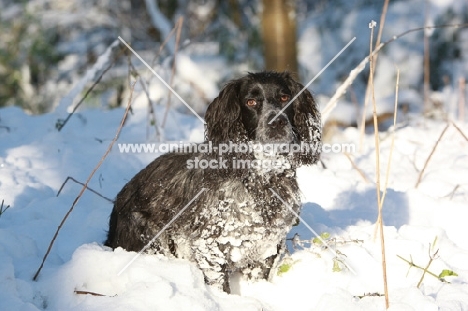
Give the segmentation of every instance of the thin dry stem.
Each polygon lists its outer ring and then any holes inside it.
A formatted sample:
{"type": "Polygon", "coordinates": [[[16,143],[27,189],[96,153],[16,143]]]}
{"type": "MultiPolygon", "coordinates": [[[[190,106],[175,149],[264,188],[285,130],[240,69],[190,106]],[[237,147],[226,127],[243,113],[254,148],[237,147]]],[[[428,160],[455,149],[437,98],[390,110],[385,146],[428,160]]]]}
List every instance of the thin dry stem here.
{"type": "Polygon", "coordinates": [[[378,120],[376,103],[375,98],[374,86],[373,84],[374,64],[372,52],[373,26],[371,29],[370,52],[370,59],[369,57],[370,65],[370,80],[369,78],[370,85],[371,95],[373,106],[373,112],[374,134],[375,149],[376,161],[376,179],[377,199],[379,211],[379,221],[381,218],[381,214],[380,212],[381,208],[380,203],[381,205],[380,181],[380,145],[378,127],[378,120]]]}
{"type": "Polygon", "coordinates": [[[361,113],[360,108],[359,102],[356,95],[355,90],[354,92],[353,88],[350,88],[350,94],[351,100],[354,106],[356,115],[356,119],[355,120],[357,125],[359,122],[359,117],[361,113]]]}
{"type": "Polygon", "coordinates": [[[455,128],[462,136],[468,143],[468,138],[466,134],[458,127],[456,123],[452,121],[451,123],[455,128]]]}
{"type": "Polygon", "coordinates": [[[428,164],[430,160],[442,138],[446,132],[450,125],[451,124],[447,124],[441,133],[434,146],[431,152],[426,160],[422,170],[421,171],[418,177],[418,179],[415,185],[415,188],[418,188],[428,164]]]}
{"type": "MultiPolygon", "coordinates": [[[[365,96],[364,105],[360,127],[360,139],[359,150],[361,151],[362,150],[363,140],[365,132],[366,113],[369,100],[370,88],[369,89],[370,83],[370,77],[369,75],[368,82],[368,87],[366,88],[366,92],[365,96]]],[[[375,50],[379,45],[380,47],[381,39],[385,23],[389,0],[385,0],[382,10],[381,17],[380,15],[379,29],[375,46],[375,50]]],[[[374,63],[377,63],[378,53],[375,53],[374,58],[374,63]]]]}
{"type": "MultiPolygon", "coordinates": [[[[424,95],[424,113],[429,112],[429,102],[430,80],[430,57],[429,40],[429,36],[425,30],[424,34],[424,38],[423,43],[424,41],[423,63],[424,95]]],[[[429,1],[425,0],[424,7],[424,23],[426,27],[428,23],[429,13],[429,1]]]]}
{"type": "MultiPolygon", "coordinates": [[[[350,85],[351,85],[358,75],[360,73],[364,70],[366,65],[369,60],[369,57],[365,57],[353,70],[351,70],[348,76],[344,82],[338,87],[335,93],[324,108],[321,113],[323,122],[326,120],[331,112],[336,106],[338,100],[346,91],[350,85]]],[[[381,46],[377,49],[381,50],[381,46]]]]}
{"type": "MultiPolygon", "coordinates": [[[[156,137],[159,141],[161,134],[159,128],[157,125],[157,120],[153,105],[153,101],[150,99],[149,88],[150,83],[155,76],[151,71],[147,69],[147,77],[145,78],[141,75],[138,72],[130,60],[129,59],[129,64],[134,72],[138,75],[140,84],[145,93],[145,95],[148,101],[148,110],[151,117],[154,121],[154,125],[156,133],[156,137]],[[146,81],[146,86],[143,81],[146,81]]],[[[161,54],[164,48],[167,44],[173,35],[175,31],[177,26],[174,26],[171,30],[160,46],[158,52],[154,56],[151,62],[151,67],[154,67],[155,62],[161,54]]],[[[149,137],[149,125],[152,122],[147,122],[147,131],[146,136],[149,137]]],[[[150,120],[149,116],[147,119],[150,120]]]]}
{"type": "Polygon", "coordinates": [[[8,205],[4,207],[4,201],[2,198],[2,201],[0,205],[0,216],[7,210],[10,208],[10,205],[8,205]]]}
{"type": "MultiPolygon", "coordinates": [[[[176,58],[178,50],[178,48],[180,40],[180,36],[183,23],[183,17],[181,16],[178,21],[176,26],[177,30],[176,37],[175,48],[174,52],[172,68],[171,77],[169,85],[172,87],[175,74],[176,66],[176,58]]],[[[171,93],[169,90],[167,103],[163,118],[161,127],[164,128],[171,103],[171,97],[172,91],[171,93]]]]}
{"type": "Polygon", "coordinates": [[[362,116],[360,126],[359,124],[360,130],[360,136],[359,147],[359,151],[362,152],[364,138],[365,132],[366,114],[368,102],[367,97],[367,95],[364,102],[364,106],[362,110],[362,116]]]}
{"type": "Polygon", "coordinates": [[[114,201],[113,200],[109,198],[104,196],[95,190],[94,190],[83,183],[70,176],[68,176],[62,184],[56,195],[58,197],[66,184],[69,181],[67,180],[71,180],[76,183],[86,187],[86,189],[95,194],[108,201],[112,203],[114,203],[114,201]]]}
{"type": "Polygon", "coordinates": [[[354,169],[356,170],[366,183],[368,183],[370,182],[366,175],[365,174],[355,163],[352,159],[348,152],[344,152],[344,155],[347,157],[351,164],[354,169]]]}
{"type": "Polygon", "coordinates": [[[32,280],[36,281],[52,248],[53,245],[62,227],[69,216],[80,199],[87,188],[88,184],[96,172],[100,167],[110,152],[114,144],[118,138],[127,116],[131,106],[132,98],[135,82],[134,82],[131,87],[130,97],[128,101],[127,107],[123,116],[121,122],[113,139],[109,145],[106,151],[98,163],[92,171],[88,177],[84,185],[78,195],[75,199],[70,208],[63,218],[56,231],[53,237],[43,258],[40,266],[34,276],[32,280]]]}
{"type": "Polygon", "coordinates": [[[74,293],[80,295],[90,295],[94,296],[105,297],[106,295],[93,292],[80,290],[75,290],[74,293]]]}
{"type": "Polygon", "coordinates": [[[396,127],[397,112],[398,106],[398,98],[399,82],[400,72],[398,68],[397,70],[397,74],[395,92],[394,114],[394,118],[392,136],[390,151],[387,167],[385,183],[381,200],[379,207],[381,209],[382,209],[387,191],[389,177],[390,173],[390,169],[391,165],[394,146],[396,127]]]}
{"type": "MultiPolygon", "coordinates": [[[[155,63],[155,62],[162,52],[164,48],[169,41],[169,40],[173,35],[175,31],[177,26],[176,26],[174,27],[173,27],[163,42],[160,46],[160,47],[157,54],[153,57],[151,64],[151,67],[153,67],[155,63]]],[[[148,69],[147,72],[148,75],[150,81],[154,76],[148,69]]]]}
{"type": "Polygon", "coordinates": [[[426,266],[423,270],[423,274],[422,274],[420,279],[417,285],[418,289],[420,287],[422,283],[427,272],[429,272],[428,270],[434,259],[437,255],[439,250],[437,250],[434,254],[429,256],[429,261],[426,266]]]}
{"type": "Polygon", "coordinates": [[[347,88],[351,85],[358,75],[358,74],[364,70],[370,56],[377,54],[382,48],[391,43],[411,33],[428,29],[451,28],[464,28],[468,27],[468,24],[450,24],[448,25],[428,26],[424,27],[420,27],[408,30],[404,32],[394,36],[391,39],[379,44],[374,50],[371,55],[366,57],[352,70],[351,70],[349,75],[342,84],[338,87],[333,96],[328,102],[322,110],[322,120],[326,121],[327,117],[336,106],[338,99],[346,92],[347,88]]]}
{"type": "MultiPolygon", "coordinates": [[[[441,278],[439,278],[439,276],[432,272],[428,270],[427,271],[428,267],[426,269],[414,263],[412,259],[410,260],[408,260],[399,255],[396,256],[401,259],[407,263],[409,264],[410,268],[413,267],[420,269],[426,272],[426,273],[435,277],[441,281],[445,283],[447,283],[447,281],[445,279],[441,278]]],[[[430,258],[432,258],[431,256],[430,258]]],[[[418,286],[419,288],[419,285],[418,286]]]]}
{"type": "Polygon", "coordinates": [[[123,53],[124,50],[121,48],[119,52],[114,58],[112,62],[104,69],[96,80],[88,89],[84,95],[80,100],[73,108],[72,112],[68,114],[68,115],[65,119],[61,119],[57,121],[56,126],[57,130],[60,132],[84,101],[93,90],[100,82],[105,74],[113,67],[115,63],[118,59],[123,53]]]}
{"type": "Polygon", "coordinates": [[[380,156],[379,137],[378,124],[376,104],[375,97],[375,92],[374,88],[373,79],[375,64],[373,60],[373,53],[372,49],[373,33],[374,25],[371,24],[370,52],[369,60],[370,58],[370,88],[372,97],[373,109],[374,131],[375,142],[376,164],[376,186],[377,196],[378,214],[380,233],[382,264],[382,268],[386,309],[390,308],[389,307],[389,300],[387,279],[386,262],[385,245],[383,225],[382,216],[380,185],[380,156]]]}
{"type": "Polygon", "coordinates": [[[465,134],[455,123],[456,122],[451,121],[451,122],[447,124],[441,133],[434,146],[431,152],[426,160],[422,170],[421,170],[417,181],[415,185],[415,188],[417,188],[422,180],[422,178],[430,160],[435,152],[436,149],[450,125],[454,126],[455,128],[466,141],[468,141],[468,137],[465,134]]]}
{"type": "Polygon", "coordinates": [[[450,200],[452,200],[457,190],[458,190],[460,186],[461,185],[457,184],[449,195],[445,196],[447,197],[450,196],[450,200]]]}
{"type": "Polygon", "coordinates": [[[459,102],[458,117],[459,121],[464,121],[465,117],[465,87],[466,81],[464,77],[461,77],[459,80],[459,102]]]}
{"type": "Polygon", "coordinates": [[[134,72],[134,75],[138,77],[138,81],[142,88],[144,92],[148,102],[148,110],[149,114],[147,117],[146,136],[148,140],[149,136],[149,127],[151,123],[150,119],[151,117],[154,121],[154,125],[157,139],[159,139],[161,135],[159,129],[157,125],[157,120],[155,112],[153,105],[153,101],[151,100],[148,88],[149,88],[149,83],[144,83],[142,75],[138,73],[138,72],[131,61],[130,56],[128,59],[128,64],[132,72],[134,72]]]}

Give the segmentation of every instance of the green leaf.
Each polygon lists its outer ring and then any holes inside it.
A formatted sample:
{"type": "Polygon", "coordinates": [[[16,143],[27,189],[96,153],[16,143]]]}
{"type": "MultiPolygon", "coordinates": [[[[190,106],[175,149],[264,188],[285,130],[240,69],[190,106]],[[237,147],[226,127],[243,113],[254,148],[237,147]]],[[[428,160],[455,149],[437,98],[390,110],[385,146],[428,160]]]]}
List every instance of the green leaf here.
{"type": "Polygon", "coordinates": [[[436,244],[438,239],[438,236],[435,236],[433,243],[431,245],[431,249],[434,250],[436,244]]]}
{"type": "Polygon", "coordinates": [[[458,274],[451,270],[445,269],[439,274],[439,278],[443,278],[447,276],[458,276],[458,274]]]}
{"type": "Polygon", "coordinates": [[[311,241],[315,244],[319,244],[319,245],[323,244],[322,240],[326,241],[327,240],[330,238],[330,233],[326,232],[324,232],[320,234],[320,238],[318,237],[316,237],[311,241]]]}
{"type": "Polygon", "coordinates": [[[292,264],[289,264],[285,263],[281,265],[278,269],[277,275],[281,275],[289,271],[292,266],[292,264]]]}
{"type": "Polygon", "coordinates": [[[334,259],[333,262],[333,266],[332,271],[335,272],[341,272],[342,270],[342,268],[341,268],[338,260],[334,259]]]}

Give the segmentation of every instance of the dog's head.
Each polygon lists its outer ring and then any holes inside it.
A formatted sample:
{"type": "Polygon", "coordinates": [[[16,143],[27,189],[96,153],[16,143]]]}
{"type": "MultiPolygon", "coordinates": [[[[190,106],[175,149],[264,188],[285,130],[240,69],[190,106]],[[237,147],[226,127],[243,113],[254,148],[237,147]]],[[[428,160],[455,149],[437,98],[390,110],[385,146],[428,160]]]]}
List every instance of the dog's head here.
{"type": "Polygon", "coordinates": [[[228,83],[218,96],[209,106],[205,115],[206,125],[206,140],[218,144],[230,142],[237,143],[256,142],[264,144],[294,144],[299,145],[309,144],[313,148],[294,153],[294,162],[299,165],[304,164],[313,164],[318,160],[320,152],[321,132],[320,114],[313,97],[310,92],[292,78],[290,73],[266,72],[250,73],[246,76],[228,83]]]}

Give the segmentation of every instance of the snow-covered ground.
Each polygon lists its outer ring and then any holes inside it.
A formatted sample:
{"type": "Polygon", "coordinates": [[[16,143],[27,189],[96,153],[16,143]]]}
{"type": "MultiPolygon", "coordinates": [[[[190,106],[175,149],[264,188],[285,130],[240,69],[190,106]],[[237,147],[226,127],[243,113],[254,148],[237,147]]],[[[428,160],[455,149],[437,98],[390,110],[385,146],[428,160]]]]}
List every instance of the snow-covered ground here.
{"type": "MultiPolygon", "coordinates": [[[[272,281],[247,282],[240,280],[233,287],[239,295],[228,295],[206,286],[201,273],[194,264],[157,255],[141,255],[119,276],[120,271],[136,254],[119,249],[113,251],[103,246],[113,199],[124,184],[159,154],[143,153],[121,153],[116,145],[88,185],[93,191],[86,191],[61,229],[37,281],[32,280],[58,226],[83,187],[70,179],[57,196],[67,176],[84,183],[103,155],[114,136],[124,112],[122,108],[112,110],[84,108],[59,132],[55,126],[91,81],[92,66],[87,66],[89,76],[76,66],[87,59],[78,49],[85,46],[81,28],[74,26],[80,16],[99,11],[72,0],[76,16],[60,6],[46,9],[47,14],[37,14],[53,27],[71,25],[62,47],[70,53],[58,67],[70,72],[72,85],[50,81],[54,97],[53,112],[34,117],[15,107],[0,108],[0,310],[373,310],[384,310],[380,243],[375,224],[377,217],[374,136],[367,133],[362,140],[356,127],[335,131],[329,143],[355,144],[356,150],[350,153],[351,162],[344,153],[323,153],[321,165],[299,168],[298,176],[303,196],[302,222],[290,231],[288,246],[291,252],[272,281]],[[308,226],[326,239],[330,250],[317,241],[308,226]]],[[[401,70],[400,103],[409,106],[410,115],[400,112],[383,211],[390,310],[468,310],[468,142],[453,125],[448,128],[424,171],[420,184],[416,186],[421,171],[446,123],[410,114],[421,109],[422,53],[423,39],[421,31],[394,42],[379,53],[375,82],[380,113],[388,113],[393,107],[396,66],[401,70]],[[435,277],[444,271],[456,273],[441,280],[435,277]]],[[[369,22],[380,18],[381,5],[367,4],[359,8],[351,1],[339,1],[340,5],[321,3],[298,13],[298,55],[304,85],[355,35],[357,40],[311,86],[323,106],[333,94],[341,81],[368,53],[369,22]]],[[[200,114],[223,82],[251,69],[245,63],[232,64],[216,51],[197,56],[189,47],[177,55],[176,89],[200,114]]],[[[203,141],[203,124],[173,97],[165,128],[158,133],[148,123],[147,100],[138,83],[132,110],[117,143],[155,142],[156,136],[165,141],[203,141]]],[[[455,23],[445,11],[463,12],[467,3],[457,0],[391,1],[382,40],[424,24],[423,6],[430,2],[428,24],[455,23]]],[[[455,118],[458,95],[457,83],[468,69],[467,28],[457,30],[458,37],[448,30],[432,36],[438,45],[448,43],[461,50],[459,58],[441,58],[449,72],[450,83],[433,95],[450,117],[455,118]]],[[[343,124],[354,124],[360,112],[355,102],[362,102],[366,79],[360,77],[338,104],[329,118],[343,124]]],[[[148,90],[157,110],[158,127],[163,119],[168,90],[149,72],[148,90]]],[[[380,153],[382,190],[385,181],[392,136],[390,131],[382,131],[380,153]]],[[[84,23],[108,24],[111,20],[95,14],[84,23]]],[[[116,41],[116,34],[129,38],[115,26],[114,33],[104,37],[116,41]]],[[[97,55],[103,55],[107,43],[101,42],[95,46],[97,55]]],[[[155,50],[139,52],[145,60],[152,59],[155,50]]],[[[166,72],[165,79],[169,79],[170,68],[162,65],[157,70],[166,72]]],[[[467,135],[468,123],[460,122],[456,124],[467,135]]],[[[146,68],[135,59],[134,65],[142,72],[146,68]]],[[[2,13],[3,19],[14,13],[11,9],[2,13]]],[[[126,64],[122,75],[127,76],[126,64]]],[[[103,64],[110,59],[104,55],[103,64]]]]}
{"type": "MultiPolygon", "coordinates": [[[[365,181],[343,153],[324,153],[322,159],[327,168],[320,165],[301,168],[298,173],[301,189],[304,195],[304,205],[301,215],[307,224],[324,237],[337,256],[319,243],[309,243],[315,237],[303,223],[292,229],[290,237],[299,234],[299,244],[290,244],[291,256],[285,259],[282,270],[271,282],[239,282],[238,295],[228,295],[206,286],[201,273],[194,264],[180,260],[170,260],[161,256],[142,255],[121,274],[117,274],[136,254],[119,249],[113,251],[103,246],[112,203],[90,191],[86,191],[61,230],[37,282],[32,279],[61,220],[83,186],[69,180],[58,197],[57,193],[68,175],[83,183],[104,153],[115,133],[124,111],[120,109],[109,110],[86,109],[71,118],[70,122],[59,132],[55,128],[56,120],[65,116],[54,113],[32,117],[15,107],[0,109],[0,202],[10,206],[0,217],[0,310],[379,310],[384,310],[380,243],[374,236],[377,213],[375,178],[374,135],[366,135],[359,152],[359,131],[354,128],[347,129],[334,136],[334,143],[356,143],[356,150],[350,157],[371,182],[365,181]],[[85,295],[75,291],[92,292],[106,296],[85,295]]],[[[427,166],[420,185],[414,188],[420,172],[445,124],[441,121],[425,120],[410,116],[409,121],[397,128],[387,192],[383,208],[390,310],[468,310],[468,143],[453,126],[449,127],[427,166]],[[399,256],[424,268],[434,258],[428,270],[438,275],[445,269],[455,272],[458,276],[446,276],[444,282],[427,273],[418,289],[423,271],[406,263],[399,256]]],[[[121,153],[116,145],[88,186],[111,200],[129,179],[158,155],[121,153]]],[[[170,140],[203,140],[203,125],[196,117],[171,111],[165,131],[170,140]]],[[[145,142],[147,109],[135,108],[125,125],[117,142],[126,143],[145,142]]],[[[383,185],[391,143],[390,132],[381,132],[381,157],[383,185]]],[[[468,124],[459,123],[461,130],[468,134],[468,124]]],[[[164,108],[156,112],[162,116],[164,108]]]]}

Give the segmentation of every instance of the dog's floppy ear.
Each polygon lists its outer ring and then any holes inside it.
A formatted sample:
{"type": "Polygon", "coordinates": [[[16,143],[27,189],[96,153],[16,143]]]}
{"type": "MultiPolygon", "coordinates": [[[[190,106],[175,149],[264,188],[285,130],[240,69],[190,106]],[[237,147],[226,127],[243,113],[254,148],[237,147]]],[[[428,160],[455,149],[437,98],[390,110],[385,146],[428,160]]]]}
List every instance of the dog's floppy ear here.
{"type": "Polygon", "coordinates": [[[230,141],[235,142],[245,141],[246,135],[246,131],[242,122],[241,113],[241,109],[238,95],[239,95],[241,80],[234,80],[226,85],[224,88],[208,107],[205,116],[206,125],[205,136],[205,140],[214,142],[212,144],[217,144],[230,141]]]}
{"type": "MultiPolygon", "coordinates": [[[[295,153],[294,159],[297,164],[300,165],[314,164],[319,160],[322,147],[321,139],[322,129],[320,113],[316,103],[311,93],[306,88],[296,99],[292,104],[294,113],[293,123],[293,129],[300,144],[306,144],[310,147],[308,150],[304,149],[299,153],[295,153]]],[[[290,87],[293,92],[292,96],[296,96],[304,87],[303,85],[297,82],[288,74],[287,77],[289,81],[290,87]]]]}

